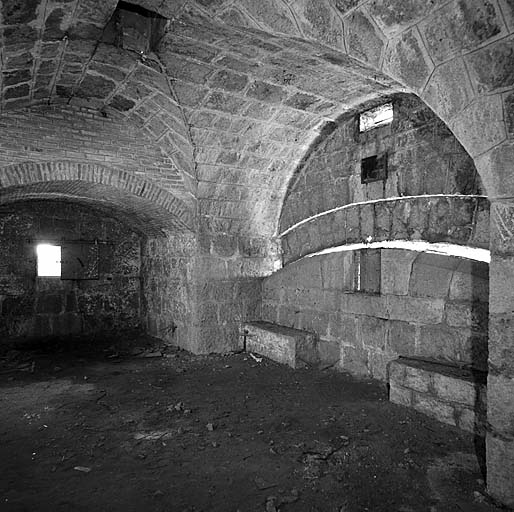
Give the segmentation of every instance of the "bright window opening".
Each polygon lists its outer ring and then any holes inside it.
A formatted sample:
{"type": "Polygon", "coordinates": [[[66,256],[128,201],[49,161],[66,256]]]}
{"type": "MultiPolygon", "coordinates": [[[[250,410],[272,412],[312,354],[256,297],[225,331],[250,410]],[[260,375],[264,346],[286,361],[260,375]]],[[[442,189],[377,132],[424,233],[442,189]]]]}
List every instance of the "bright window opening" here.
{"type": "Polygon", "coordinates": [[[359,119],[359,128],[360,132],[364,132],[377,127],[389,124],[393,121],[393,107],[392,103],[387,103],[374,108],[360,114],[359,119]]]}
{"type": "Polygon", "coordinates": [[[40,277],[61,277],[61,247],[49,244],[39,244],[37,247],[37,275],[40,277]]]}

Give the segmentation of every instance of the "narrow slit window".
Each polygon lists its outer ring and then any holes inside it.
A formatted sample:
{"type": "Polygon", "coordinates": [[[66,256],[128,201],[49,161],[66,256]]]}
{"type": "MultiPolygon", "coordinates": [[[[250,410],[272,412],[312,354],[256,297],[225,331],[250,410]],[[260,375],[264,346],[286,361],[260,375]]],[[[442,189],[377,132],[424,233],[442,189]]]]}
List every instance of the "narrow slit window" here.
{"type": "Polygon", "coordinates": [[[380,126],[383,126],[389,124],[393,121],[393,107],[392,103],[387,103],[361,113],[359,117],[359,131],[364,132],[380,126]]]}
{"type": "Polygon", "coordinates": [[[36,249],[37,255],[37,273],[38,277],[61,277],[61,247],[59,246],[48,244],[38,244],[36,249]]]}

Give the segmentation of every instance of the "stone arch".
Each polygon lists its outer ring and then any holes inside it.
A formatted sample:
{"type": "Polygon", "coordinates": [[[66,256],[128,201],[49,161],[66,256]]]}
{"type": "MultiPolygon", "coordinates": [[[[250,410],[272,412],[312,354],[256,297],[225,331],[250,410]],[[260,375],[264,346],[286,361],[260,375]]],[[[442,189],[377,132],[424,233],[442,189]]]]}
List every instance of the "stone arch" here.
{"type": "Polygon", "coordinates": [[[395,198],[347,205],[306,220],[291,228],[282,234],[283,263],[287,264],[305,256],[336,246],[395,240],[410,241],[424,241],[434,243],[444,242],[464,246],[483,248],[489,248],[489,204],[486,198],[478,196],[436,195],[438,196],[421,196],[406,198],[395,198]]]}
{"type": "Polygon", "coordinates": [[[111,205],[123,212],[129,212],[137,218],[148,219],[153,213],[158,220],[154,227],[176,231],[194,231],[194,214],[183,201],[153,183],[135,176],[131,173],[94,164],[65,161],[52,161],[48,162],[27,162],[0,168],[0,202],[8,202],[39,198],[76,200],[99,205],[111,205]]]}

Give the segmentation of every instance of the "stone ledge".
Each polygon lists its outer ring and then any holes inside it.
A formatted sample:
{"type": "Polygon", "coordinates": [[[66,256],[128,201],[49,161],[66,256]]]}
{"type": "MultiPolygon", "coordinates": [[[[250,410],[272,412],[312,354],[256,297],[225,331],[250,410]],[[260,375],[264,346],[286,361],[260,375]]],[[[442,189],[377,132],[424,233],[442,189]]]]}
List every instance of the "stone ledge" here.
{"type": "Polygon", "coordinates": [[[486,412],[486,376],[485,372],[448,365],[434,361],[406,358],[401,358],[390,363],[389,368],[390,401],[397,404],[413,408],[427,415],[440,421],[481,436],[485,436],[486,412]]]}
{"type": "Polygon", "coordinates": [[[316,334],[267,322],[258,321],[243,324],[243,328],[247,338],[246,345],[246,350],[262,355],[280,363],[286,364],[295,369],[303,367],[307,364],[314,364],[318,362],[318,338],[316,334]]]}

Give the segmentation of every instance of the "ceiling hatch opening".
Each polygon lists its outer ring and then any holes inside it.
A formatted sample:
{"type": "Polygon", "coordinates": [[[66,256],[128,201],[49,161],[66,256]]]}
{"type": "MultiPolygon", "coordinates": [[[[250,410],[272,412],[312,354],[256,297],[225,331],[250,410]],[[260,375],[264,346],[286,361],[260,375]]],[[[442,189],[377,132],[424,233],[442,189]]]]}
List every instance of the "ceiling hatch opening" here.
{"type": "Polygon", "coordinates": [[[59,246],[48,244],[38,244],[36,248],[37,258],[37,277],[61,277],[61,247],[59,246]]]}
{"type": "Polygon", "coordinates": [[[145,55],[155,51],[166,30],[167,19],[154,12],[139,6],[123,1],[119,1],[111,19],[105,29],[104,34],[103,41],[109,44],[145,55]]]}
{"type": "Polygon", "coordinates": [[[376,107],[361,113],[359,116],[359,132],[365,132],[374,128],[386,125],[392,123],[393,119],[393,106],[392,102],[389,102],[376,107]]]}

